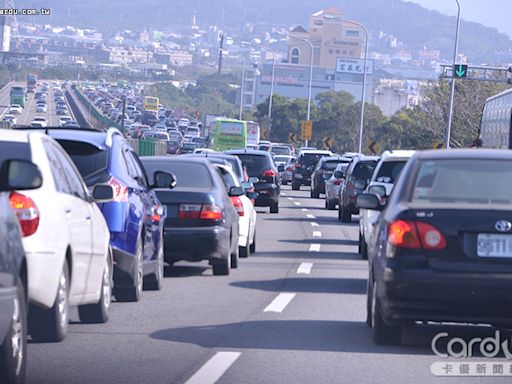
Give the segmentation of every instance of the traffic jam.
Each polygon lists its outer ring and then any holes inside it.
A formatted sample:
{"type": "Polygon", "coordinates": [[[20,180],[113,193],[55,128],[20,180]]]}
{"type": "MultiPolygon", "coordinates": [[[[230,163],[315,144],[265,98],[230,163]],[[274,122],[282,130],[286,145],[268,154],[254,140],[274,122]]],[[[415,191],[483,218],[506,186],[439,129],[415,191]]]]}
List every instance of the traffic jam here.
{"type": "MultiPolygon", "coordinates": [[[[181,262],[198,262],[208,266],[218,279],[244,268],[244,260],[258,253],[260,215],[279,215],[282,198],[307,189],[310,199],[322,199],[326,212],[336,212],[339,223],[358,225],[357,249],[360,259],[367,260],[366,319],[375,345],[400,345],[403,327],[420,322],[486,323],[503,330],[511,328],[512,246],[510,207],[512,203],[512,153],[484,148],[430,151],[388,150],[377,156],[354,152],[334,153],[328,150],[260,140],[260,128],[256,123],[223,117],[201,122],[192,117],[176,117],[172,109],[163,107],[156,97],[145,96],[138,85],[116,85],[103,82],[73,85],[105,116],[119,124],[120,128],[97,129],[80,127],[71,117],[59,127],[33,123],[24,127],[15,123],[0,133],[0,290],[1,382],[22,382],[31,357],[27,355],[27,341],[42,343],[61,342],[68,334],[71,308],[77,308],[81,324],[107,323],[114,303],[143,301],[144,291],[160,291],[168,269],[181,262]],[[159,155],[139,155],[134,142],[147,141],[164,150],[159,155]]],[[[46,86],[38,83],[30,90],[41,99],[46,86]]],[[[19,101],[9,112],[22,107],[19,101]]]]}

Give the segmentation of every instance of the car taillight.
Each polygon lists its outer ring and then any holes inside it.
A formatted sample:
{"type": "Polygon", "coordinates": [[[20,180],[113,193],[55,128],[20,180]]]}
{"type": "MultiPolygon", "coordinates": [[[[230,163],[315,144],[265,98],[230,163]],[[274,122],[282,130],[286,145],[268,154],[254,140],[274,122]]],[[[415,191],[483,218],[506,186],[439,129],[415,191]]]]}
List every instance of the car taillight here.
{"type": "Polygon", "coordinates": [[[113,201],[118,202],[127,202],[128,200],[128,188],[119,181],[112,177],[109,181],[109,185],[112,186],[113,190],[113,201]]]}
{"type": "Polygon", "coordinates": [[[295,164],[294,167],[297,168],[301,168],[301,164],[295,164]]]}
{"type": "Polygon", "coordinates": [[[222,220],[223,218],[222,212],[220,208],[218,206],[214,205],[204,204],[200,213],[200,219],[211,220],[222,220]]]}
{"type": "Polygon", "coordinates": [[[181,204],[179,207],[178,218],[181,219],[197,219],[200,217],[201,211],[201,207],[203,207],[199,204],[181,204]]]}
{"type": "Polygon", "coordinates": [[[242,201],[239,196],[231,196],[230,198],[232,202],[232,203],[239,215],[240,216],[244,216],[244,209],[242,201]]]}
{"type": "Polygon", "coordinates": [[[444,236],[437,228],[430,224],[422,222],[419,222],[398,220],[389,225],[388,231],[388,242],[396,247],[403,248],[435,250],[440,250],[446,248],[446,240],[444,236]]]}
{"type": "Polygon", "coordinates": [[[343,183],[343,179],[335,179],[334,181],[334,185],[341,185],[343,183]]]}
{"type": "Polygon", "coordinates": [[[39,222],[39,212],[37,207],[33,200],[27,196],[16,192],[12,192],[9,199],[11,207],[15,212],[19,220],[22,231],[23,236],[26,237],[34,234],[37,230],[39,222]]]}
{"type": "Polygon", "coordinates": [[[267,170],[266,170],[262,172],[263,177],[275,177],[279,174],[277,172],[271,169],[267,170]]]}
{"type": "Polygon", "coordinates": [[[291,166],[289,167],[287,167],[286,170],[289,171],[293,171],[293,168],[295,167],[291,166]]]}

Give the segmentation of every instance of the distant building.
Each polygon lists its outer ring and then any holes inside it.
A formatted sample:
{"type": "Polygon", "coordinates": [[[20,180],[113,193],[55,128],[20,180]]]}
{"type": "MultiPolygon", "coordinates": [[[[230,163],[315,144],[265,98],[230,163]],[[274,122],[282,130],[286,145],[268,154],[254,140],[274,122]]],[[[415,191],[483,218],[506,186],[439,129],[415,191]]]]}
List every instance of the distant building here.
{"type": "Polygon", "coordinates": [[[193,55],[185,51],[175,51],[170,53],[170,63],[177,66],[184,66],[191,65],[193,62],[193,55]]]}
{"type": "Polygon", "coordinates": [[[373,103],[379,107],[385,116],[390,116],[399,110],[405,107],[411,107],[419,104],[419,82],[410,80],[381,79],[373,95],[373,103]]]}
{"type": "Polygon", "coordinates": [[[309,22],[309,31],[299,25],[289,33],[288,56],[288,62],[295,64],[310,64],[311,47],[304,39],[310,41],[313,45],[313,62],[315,66],[326,69],[335,69],[336,67],[338,58],[352,58],[361,59],[364,54],[365,35],[363,30],[359,27],[348,22],[339,20],[334,18],[343,18],[342,12],[333,7],[328,9],[320,11],[311,15],[309,22]]]}

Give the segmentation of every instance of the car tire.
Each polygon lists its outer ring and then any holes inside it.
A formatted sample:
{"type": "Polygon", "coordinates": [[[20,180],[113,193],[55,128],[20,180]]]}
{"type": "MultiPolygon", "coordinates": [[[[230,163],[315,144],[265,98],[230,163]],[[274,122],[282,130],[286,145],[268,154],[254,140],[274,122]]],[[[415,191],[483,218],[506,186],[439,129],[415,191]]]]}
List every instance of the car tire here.
{"type": "Polygon", "coordinates": [[[283,179],[282,181],[282,185],[286,185],[289,183],[287,181],[283,179]]]}
{"type": "Polygon", "coordinates": [[[292,181],[292,190],[295,191],[299,191],[300,189],[300,184],[294,183],[292,181]]]}
{"type": "Polygon", "coordinates": [[[255,229],[253,236],[253,241],[251,245],[250,246],[249,250],[251,254],[257,253],[256,252],[256,231],[255,229]]]}
{"type": "Polygon", "coordinates": [[[367,244],[363,236],[362,238],[361,249],[360,253],[361,257],[363,260],[367,260],[368,258],[368,253],[367,244]]]}
{"type": "Polygon", "coordinates": [[[279,213],[279,204],[276,202],[275,202],[271,204],[270,209],[270,213],[277,213],[275,214],[279,213]]]}
{"type": "Polygon", "coordinates": [[[82,323],[106,323],[109,318],[111,303],[113,283],[113,278],[111,253],[109,252],[102,278],[101,294],[98,303],[93,304],[81,305],[78,308],[79,317],[82,323]]]}
{"type": "Polygon", "coordinates": [[[0,348],[0,378],[2,382],[9,383],[23,383],[25,380],[26,365],[27,347],[27,314],[26,301],[23,284],[19,277],[16,283],[16,295],[14,305],[14,309],[10,325],[7,333],[0,348]]]}
{"type": "Polygon", "coordinates": [[[312,186],[311,188],[311,192],[310,194],[311,198],[319,198],[320,196],[319,190],[318,192],[317,189],[312,186]]]}
{"type": "Polygon", "coordinates": [[[326,208],[329,210],[335,210],[336,208],[336,204],[335,204],[331,201],[330,200],[326,200],[326,208]]]}
{"type": "Polygon", "coordinates": [[[234,269],[238,268],[239,256],[239,246],[237,245],[236,244],[235,249],[230,255],[231,263],[231,268],[234,269]]]}
{"type": "Polygon", "coordinates": [[[157,258],[157,262],[156,271],[149,275],[144,277],[143,282],[143,290],[150,290],[157,291],[161,290],[163,280],[164,276],[164,246],[163,235],[161,235],[159,243],[159,249],[157,258]]]}
{"type": "Polygon", "coordinates": [[[133,282],[132,286],[126,287],[120,287],[115,289],[115,296],[117,301],[122,302],[136,302],[140,301],[142,295],[143,283],[143,243],[140,237],[137,243],[137,248],[135,256],[135,266],[136,270],[134,271],[133,282]]]}
{"type": "Polygon", "coordinates": [[[358,242],[358,253],[361,254],[362,254],[362,236],[360,232],[359,231],[358,242]]]}
{"type": "Polygon", "coordinates": [[[216,276],[225,276],[229,275],[229,269],[230,271],[229,264],[229,260],[222,260],[212,265],[214,266],[213,267],[213,275],[216,276]]]}
{"type": "Polygon", "coordinates": [[[351,221],[351,213],[343,206],[340,207],[341,222],[346,223],[350,223],[351,221]]]}
{"type": "Polygon", "coordinates": [[[378,301],[376,296],[377,284],[374,280],[372,283],[372,298],[371,311],[372,333],[372,339],[375,344],[380,345],[399,345],[401,341],[401,335],[402,331],[401,326],[390,326],[385,323],[383,319],[378,301]]]}
{"type": "Polygon", "coordinates": [[[33,340],[39,342],[58,342],[64,340],[67,334],[69,315],[69,289],[70,285],[69,276],[69,269],[67,260],[65,260],[60,278],[56,297],[54,305],[50,309],[45,309],[34,306],[30,311],[29,324],[30,333],[33,340]]]}

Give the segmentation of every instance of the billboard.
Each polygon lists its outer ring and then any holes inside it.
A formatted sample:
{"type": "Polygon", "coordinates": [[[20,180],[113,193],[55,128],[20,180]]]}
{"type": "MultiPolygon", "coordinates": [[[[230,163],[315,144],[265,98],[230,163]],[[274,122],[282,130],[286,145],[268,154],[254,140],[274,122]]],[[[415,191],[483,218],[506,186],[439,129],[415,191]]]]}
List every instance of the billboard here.
{"type": "MultiPolygon", "coordinates": [[[[336,63],[336,72],[340,73],[355,74],[364,74],[364,59],[344,58],[337,58],[336,63]]],[[[373,75],[373,60],[367,60],[367,75],[373,75]]]]}

